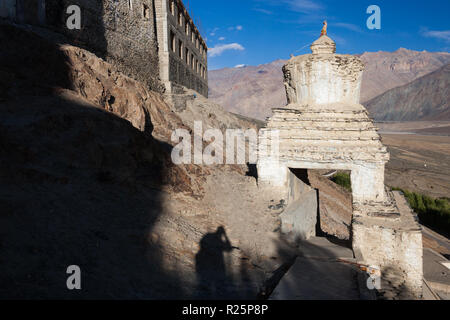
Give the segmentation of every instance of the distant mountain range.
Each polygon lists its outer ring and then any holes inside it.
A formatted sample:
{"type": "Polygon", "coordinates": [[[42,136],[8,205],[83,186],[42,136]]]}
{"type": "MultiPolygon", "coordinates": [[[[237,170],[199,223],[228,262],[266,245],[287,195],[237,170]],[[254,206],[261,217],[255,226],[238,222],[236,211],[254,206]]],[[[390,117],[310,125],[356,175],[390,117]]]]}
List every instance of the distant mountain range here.
{"type": "Polygon", "coordinates": [[[406,85],[392,89],[369,101],[365,105],[373,118],[379,121],[403,121],[426,120],[450,120],[450,64],[445,66],[406,85]]]}
{"type": "Polygon", "coordinates": [[[215,102],[223,106],[227,111],[262,120],[271,113],[271,108],[284,106],[287,102],[283,82],[282,66],[286,63],[286,60],[278,60],[271,63],[258,66],[250,66],[234,68],[227,68],[218,70],[210,71],[208,75],[209,87],[209,97],[215,102]]]}
{"type": "MultiPolygon", "coordinates": [[[[271,63],[257,66],[250,66],[235,68],[226,68],[209,72],[210,98],[223,106],[226,110],[246,116],[262,120],[271,114],[271,108],[286,106],[286,100],[283,82],[283,74],[281,69],[287,60],[278,60],[271,63]]],[[[394,52],[366,52],[359,56],[366,65],[363,80],[361,96],[361,102],[367,102],[391,89],[403,86],[413,81],[437,70],[450,63],[450,52],[434,53],[425,51],[421,52],[401,48],[394,52]]],[[[373,106],[372,113],[375,110],[373,106]]]]}

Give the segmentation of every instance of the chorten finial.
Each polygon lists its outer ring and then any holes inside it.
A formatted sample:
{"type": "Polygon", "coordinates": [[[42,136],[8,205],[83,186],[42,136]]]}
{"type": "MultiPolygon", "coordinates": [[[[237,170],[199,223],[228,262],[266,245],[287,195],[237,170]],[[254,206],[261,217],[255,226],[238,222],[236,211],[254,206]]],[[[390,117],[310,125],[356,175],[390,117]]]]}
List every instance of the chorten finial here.
{"type": "Polygon", "coordinates": [[[321,36],[326,36],[327,34],[327,22],[326,19],[323,23],[324,26],[323,27],[321,32],[321,36]]]}
{"type": "Polygon", "coordinates": [[[313,54],[334,54],[336,51],[336,45],[334,41],[326,35],[323,35],[320,37],[315,41],[313,43],[310,48],[311,48],[313,54]]]}

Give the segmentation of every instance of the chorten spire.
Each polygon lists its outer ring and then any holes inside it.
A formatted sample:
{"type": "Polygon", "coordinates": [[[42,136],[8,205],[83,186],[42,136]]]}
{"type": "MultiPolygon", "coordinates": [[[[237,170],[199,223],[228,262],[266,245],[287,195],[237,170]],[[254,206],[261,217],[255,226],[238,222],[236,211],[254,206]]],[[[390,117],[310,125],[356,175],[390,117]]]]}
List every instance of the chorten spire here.
{"type": "Polygon", "coordinates": [[[310,47],[313,54],[334,54],[336,51],[336,44],[331,38],[326,35],[322,35],[320,38],[313,42],[311,46],[310,47]]]}
{"type": "Polygon", "coordinates": [[[326,36],[327,34],[327,22],[326,19],[323,23],[324,26],[323,27],[321,32],[321,36],[326,36]]]}

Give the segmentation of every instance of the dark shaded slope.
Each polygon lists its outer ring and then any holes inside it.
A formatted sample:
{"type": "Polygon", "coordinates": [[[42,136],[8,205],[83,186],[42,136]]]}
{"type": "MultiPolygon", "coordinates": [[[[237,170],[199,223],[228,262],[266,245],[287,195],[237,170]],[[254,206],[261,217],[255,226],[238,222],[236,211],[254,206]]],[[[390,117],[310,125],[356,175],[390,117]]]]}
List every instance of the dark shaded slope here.
{"type": "Polygon", "coordinates": [[[171,167],[167,152],[171,148],[153,139],[149,122],[139,130],[128,121],[91,103],[78,93],[72,77],[74,62],[62,48],[30,32],[7,25],[0,25],[0,129],[0,298],[54,298],[181,298],[184,293],[180,286],[181,276],[165,270],[161,263],[161,250],[148,241],[148,235],[163,210],[161,204],[163,191],[171,186],[186,187],[185,175],[176,168],[171,167]],[[82,291],[69,291],[66,287],[66,270],[69,265],[79,265],[82,272],[82,291]]]}

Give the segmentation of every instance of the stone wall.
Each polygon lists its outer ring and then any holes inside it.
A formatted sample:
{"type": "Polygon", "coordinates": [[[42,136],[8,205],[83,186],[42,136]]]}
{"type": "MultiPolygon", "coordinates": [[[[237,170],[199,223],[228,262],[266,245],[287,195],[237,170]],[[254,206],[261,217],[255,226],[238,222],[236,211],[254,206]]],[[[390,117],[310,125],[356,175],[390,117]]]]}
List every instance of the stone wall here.
{"type": "Polygon", "coordinates": [[[2,0],[0,4],[0,16],[21,23],[43,26],[65,35],[70,43],[93,52],[98,56],[113,64],[123,73],[148,85],[150,89],[160,92],[164,90],[159,80],[159,69],[158,46],[155,21],[155,9],[153,0],[130,0],[126,1],[88,0],[2,0]],[[71,14],[67,14],[67,8],[72,5],[78,5],[81,10],[81,29],[68,30],[66,23],[71,14]]]}
{"type": "Polygon", "coordinates": [[[172,83],[192,89],[207,97],[208,93],[207,58],[207,46],[189,15],[182,2],[177,0],[155,0],[157,28],[158,34],[160,67],[161,73],[161,80],[165,83],[168,93],[175,93],[176,90],[172,83]]]}
{"type": "Polygon", "coordinates": [[[115,65],[121,72],[148,85],[153,91],[174,93],[177,85],[192,89],[207,97],[208,93],[207,56],[207,46],[189,15],[181,0],[67,0],[2,0],[0,4],[0,17],[10,19],[20,23],[43,25],[67,36],[71,44],[82,47],[93,52],[100,57],[115,65]],[[70,5],[78,5],[81,10],[81,30],[69,30],[65,24],[70,15],[66,11],[70,5]]]}
{"type": "Polygon", "coordinates": [[[404,197],[399,192],[394,192],[391,196],[391,205],[385,204],[384,206],[368,205],[355,207],[352,226],[353,230],[353,248],[356,258],[360,261],[380,268],[382,275],[381,294],[390,299],[405,299],[420,298],[422,294],[423,264],[423,254],[422,233],[417,216],[409,207],[404,197]],[[393,210],[397,213],[388,212],[393,210]]]}
{"type": "Polygon", "coordinates": [[[153,0],[131,0],[127,1],[89,0],[46,0],[47,24],[53,28],[69,37],[75,44],[84,47],[113,64],[123,73],[147,84],[151,90],[163,91],[159,80],[158,45],[156,35],[154,5],[153,0]],[[69,30],[66,26],[66,21],[69,16],[66,12],[67,7],[71,5],[78,5],[81,9],[81,17],[82,21],[81,30],[69,30]]]}
{"type": "Polygon", "coordinates": [[[6,18],[21,23],[25,23],[39,25],[43,25],[45,22],[45,0],[2,0],[0,3],[0,18],[6,18]]]}

